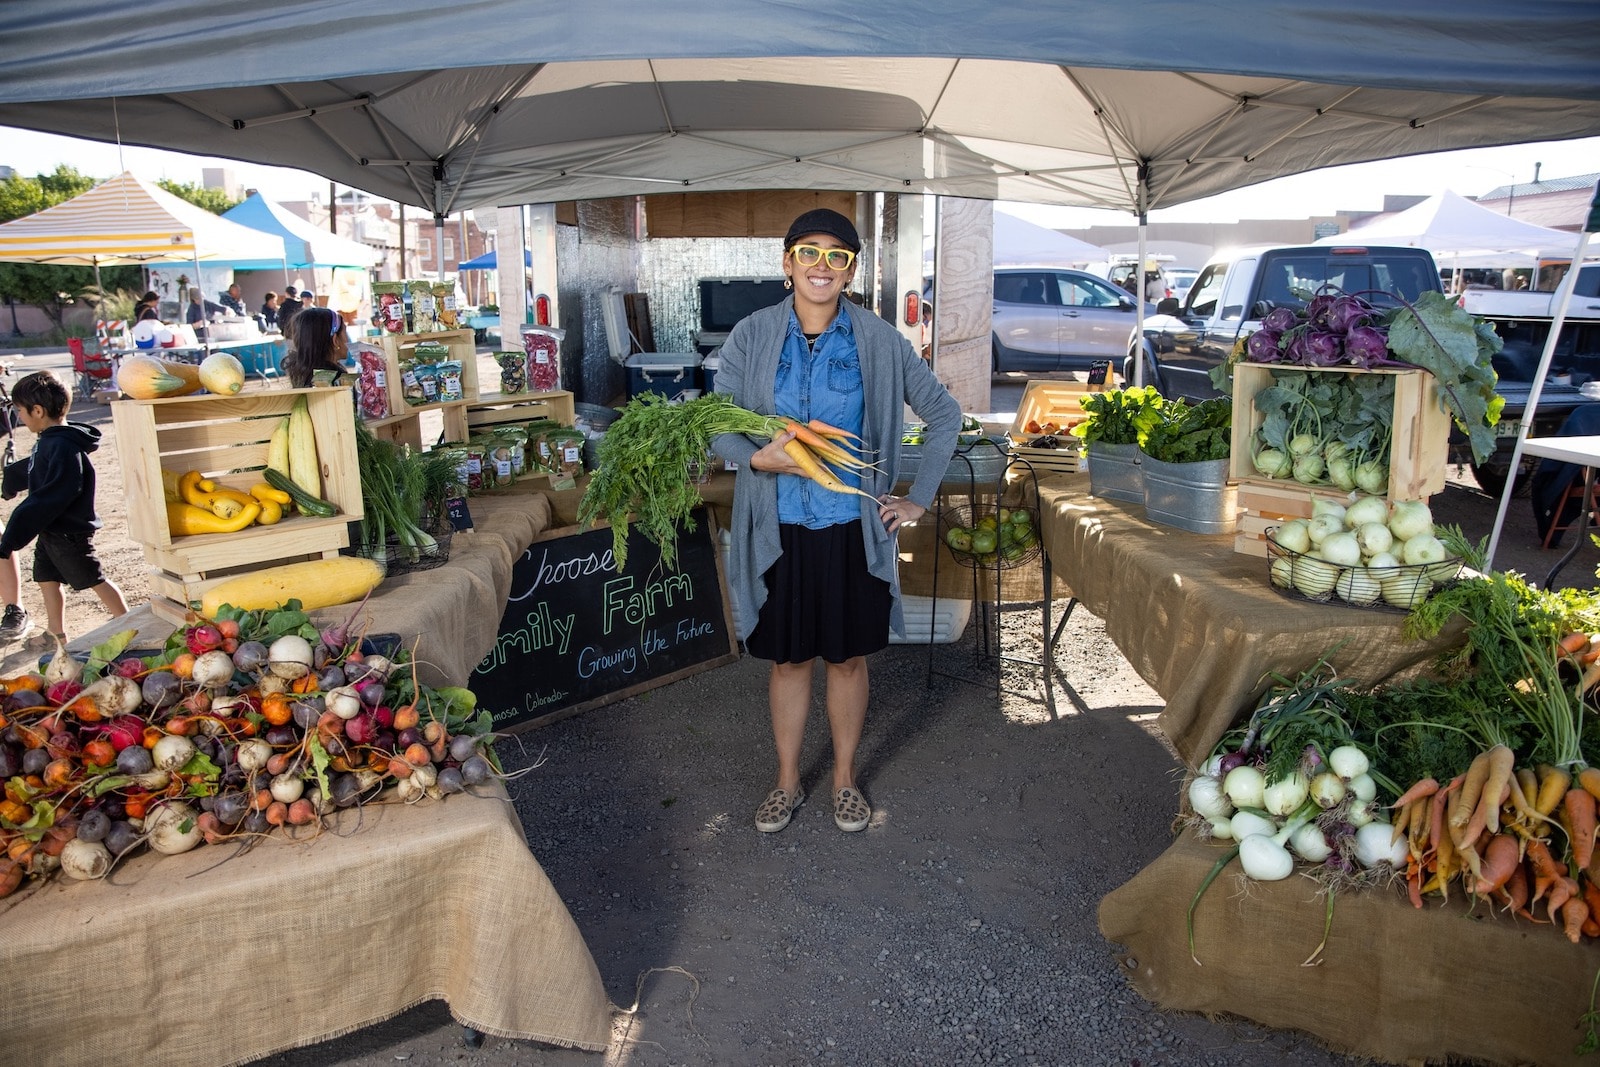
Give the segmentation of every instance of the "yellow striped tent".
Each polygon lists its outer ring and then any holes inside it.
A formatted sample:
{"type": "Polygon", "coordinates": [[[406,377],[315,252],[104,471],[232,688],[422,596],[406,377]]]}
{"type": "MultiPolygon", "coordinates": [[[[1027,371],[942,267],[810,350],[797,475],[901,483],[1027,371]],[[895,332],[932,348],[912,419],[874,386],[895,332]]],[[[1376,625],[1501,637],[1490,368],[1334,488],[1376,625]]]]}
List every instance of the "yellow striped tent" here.
{"type": "Polygon", "coordinates": [[[70,200],[0,226],[0,261],[92,266],[158,263],[225,262],[251,260],[283,261],[285,254],[282,238],[228,221],[125,172],[70,200]]]}

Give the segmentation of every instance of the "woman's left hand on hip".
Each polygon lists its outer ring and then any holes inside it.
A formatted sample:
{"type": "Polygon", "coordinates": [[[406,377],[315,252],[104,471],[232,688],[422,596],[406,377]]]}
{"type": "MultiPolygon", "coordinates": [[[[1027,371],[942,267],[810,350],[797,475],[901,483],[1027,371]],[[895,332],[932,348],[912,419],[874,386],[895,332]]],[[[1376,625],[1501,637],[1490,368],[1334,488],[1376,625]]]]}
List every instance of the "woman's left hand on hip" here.
{"type": "Polygon", "coordinates": [[[915,522],[925,513],[925,509],[906,498],[886,494],[879,498],[880,510],[880,518],[889,532],[896,532],[902,525],[915,522]]]}

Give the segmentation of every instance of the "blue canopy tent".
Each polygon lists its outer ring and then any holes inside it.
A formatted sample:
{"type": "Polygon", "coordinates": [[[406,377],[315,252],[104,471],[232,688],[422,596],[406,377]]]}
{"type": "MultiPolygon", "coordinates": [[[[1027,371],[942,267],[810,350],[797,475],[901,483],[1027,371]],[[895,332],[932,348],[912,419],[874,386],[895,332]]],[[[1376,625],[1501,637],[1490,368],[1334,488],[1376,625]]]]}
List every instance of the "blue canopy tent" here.
{"type": "Polygon", "coordinates": [[[234,262],[235,269],[258,270],[284,266],[291,268],[366,268],[377,264],[382,257],[377,249],[319,228],[285,208],[255,193],[221,216],[235,223],[282,237],[286,253],[286,261],[234,262]]]}
{"type": "MultiPolygon", "coordinates": [[[[496,251],[492,250],[477,257],[458,264],[457,271],[472,270],[496,270],[498,266],[496,251]]],[[[532,258],[531,251],[524,249],[524,267],[531,269],[532,265],[532,258]]]]}

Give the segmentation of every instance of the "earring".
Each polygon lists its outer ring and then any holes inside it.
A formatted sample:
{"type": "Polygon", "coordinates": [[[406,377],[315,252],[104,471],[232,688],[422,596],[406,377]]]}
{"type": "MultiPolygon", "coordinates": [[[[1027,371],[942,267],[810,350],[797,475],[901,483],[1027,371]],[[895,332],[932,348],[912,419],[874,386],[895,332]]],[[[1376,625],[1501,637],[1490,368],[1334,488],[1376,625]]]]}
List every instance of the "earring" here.
{"type": "Polygon", "coordinates": [[[786,276],[783,283],[783,288],[786,290],[792,289],[792,277],[786,276]]]}

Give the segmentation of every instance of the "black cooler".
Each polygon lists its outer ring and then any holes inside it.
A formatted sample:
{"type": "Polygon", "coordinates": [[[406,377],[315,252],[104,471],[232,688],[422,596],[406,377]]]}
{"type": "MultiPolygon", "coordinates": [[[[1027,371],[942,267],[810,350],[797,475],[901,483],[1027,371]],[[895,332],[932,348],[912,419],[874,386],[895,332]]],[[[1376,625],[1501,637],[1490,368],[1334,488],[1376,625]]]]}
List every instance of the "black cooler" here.
{"type": "MultiPolygon", "coordinates": [[[[720,347],[735,324],[754,311],[780,303],[787,294],[782,277],[776,278],[711,278],[698,280],[701,328],[695,335],[696,350],[702,355],[710,355],[720,347]]],[[[706,382],[705,387],[710,392],[711,382],[706,382]]]]}

